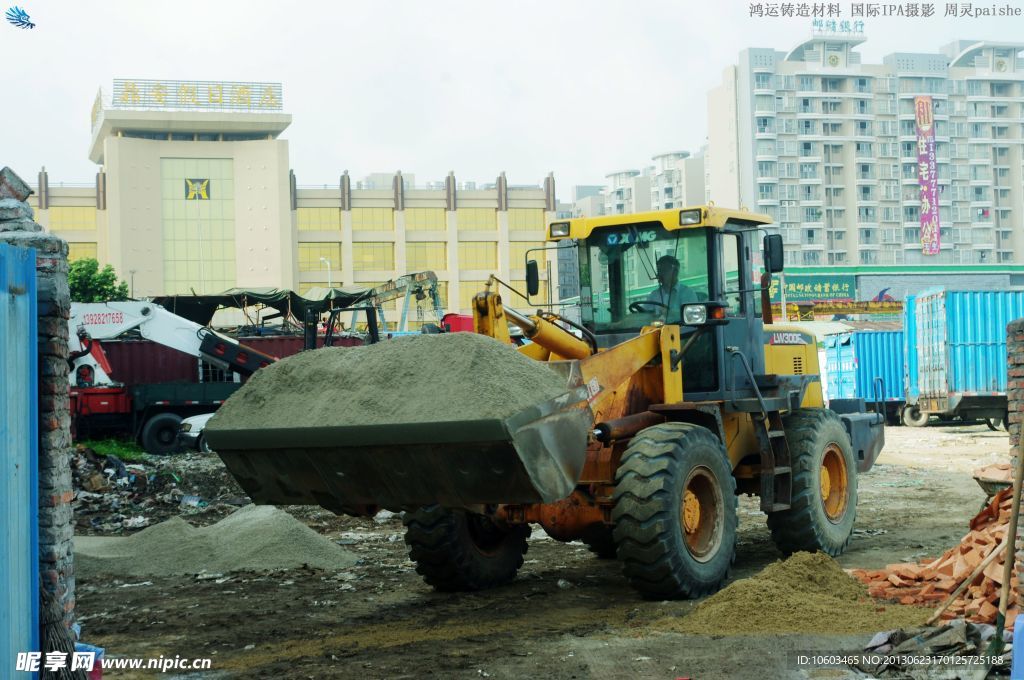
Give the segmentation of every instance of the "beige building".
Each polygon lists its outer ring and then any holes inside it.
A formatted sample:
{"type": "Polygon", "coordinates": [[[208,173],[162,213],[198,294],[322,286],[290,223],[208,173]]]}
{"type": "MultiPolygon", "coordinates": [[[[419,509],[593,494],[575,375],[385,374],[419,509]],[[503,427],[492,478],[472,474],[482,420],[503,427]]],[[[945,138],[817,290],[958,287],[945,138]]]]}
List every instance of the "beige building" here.
{"type": "MultiPolygon", "coordinates": [[[[442,181],[417,188],[411,175],[376,173],[353,185],[346,171],[333,186],[299,186],[290,165],[288,142],[280,137],[292,121],[283,111],[281,84],[115,80],[111,95],[99,94],[93,109],[90,159],[100,166],[94,186],[52,184],[44,168],[32,200],[39,223],[69,241],[71,258],[93,257],[113,267],[139,297],[181,293],[216,293],[228,288],[273,286],[303,291],[328,284],[372,286],[409,272],[431,269],[438,273],[445,310],[469,312],[469,301],[491,274],[523,288],[526,251],[543,246],[546,225],[555,215],[554,179],[550,176],[537,186],[510,186],[503,173],[483,189],[471,183],[459,184],[452,172],[442,181]]],[[[541,267],[541,299],[549,300],[546,281],[555,264],[541,267]]],[[[530,257],[546,262],[554,254],[536,253],[530,257]]]]}

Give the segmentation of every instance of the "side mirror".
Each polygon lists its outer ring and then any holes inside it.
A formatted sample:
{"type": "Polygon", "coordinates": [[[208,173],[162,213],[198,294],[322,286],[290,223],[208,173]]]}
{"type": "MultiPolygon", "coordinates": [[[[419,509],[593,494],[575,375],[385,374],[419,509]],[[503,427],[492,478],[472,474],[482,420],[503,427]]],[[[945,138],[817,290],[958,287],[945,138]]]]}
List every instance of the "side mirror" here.
{"type": "Polygon", "coordinates": [[[764,261],[765,271],[771,274],[782,272],[784,268],[784,252],[783,243],[781,235],[775,234],[765,236],[763,241],[764,261]]]}
{"type": "Polygon", "coordinates": [[[537,260],[529,260],[526,264],[526,284],[528,296],[533,297],[539,293],[539,272],[537,260]]]}

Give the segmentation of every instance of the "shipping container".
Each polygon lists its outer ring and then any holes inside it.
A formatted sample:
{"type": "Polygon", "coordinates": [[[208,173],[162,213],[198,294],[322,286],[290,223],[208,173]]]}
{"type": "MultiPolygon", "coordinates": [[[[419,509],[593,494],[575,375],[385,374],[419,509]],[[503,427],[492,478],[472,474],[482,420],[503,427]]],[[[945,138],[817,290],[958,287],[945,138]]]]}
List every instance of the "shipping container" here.
{"type": "Polygon", "coordinates": [[[926,424],[931,415],[947,418],[959,417],[964,420],[987,419],[991,425],[1005,423],[1007,407],[1007,383],[1006,328],[1009,322],[1024,316],[1024,291],[954,291],[935,289],[908,296],[904,309],[907,356],[907,404],[903,418],[908,425],[920,426],[926,424]]]}
{"type": "Polygon", "coordinates": [[[829,399],[863,399],[870,410],[885,411],[888,423],[897,424],[905,402],[905,390],[904,331],[872,331],[864,330],[826,336],[824,342],[826,359],[825,364],[825,388],[829,399]]]}

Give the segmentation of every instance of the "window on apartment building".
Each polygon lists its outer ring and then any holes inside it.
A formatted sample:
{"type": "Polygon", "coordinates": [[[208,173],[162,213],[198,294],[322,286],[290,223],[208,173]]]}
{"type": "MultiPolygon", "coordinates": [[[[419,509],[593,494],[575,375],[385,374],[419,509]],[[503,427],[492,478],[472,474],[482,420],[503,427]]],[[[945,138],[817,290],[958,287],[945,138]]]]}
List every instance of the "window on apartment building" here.
{"type": "Polygon", "coordinates": [[[911,222],[919,220],[919,207],[915,205],[908,206],[903,206],[903,217],[905,222],[911,222]]]}
{"type": "Polygon", "coordinates": [[[861,264],[877,264],[878,259],[877,255],[878,255],[877,251],[871,250],[865,250],[860,252],[859,257],[861,264]]]}
{"type": "Polygon", "coordinates": [[[330,261],[330,269],[336,271],[342,269],[340,243],[334,242],[299,242],[298,247],[298,263],[300,272],[326,271],[328,266],[319,259],[324,258],[330,261]]]}
{"type": "Polygon", "coordinates": [[[96,208],[92,206],[85,207],[77,206],[73,207],[67,206],[55,206],[49,208],[49,230],[57,231],[96,230],[96,208]]]}
{"type": "Polygon", "coordinates": [[[509,231],[544,231],[545,227],[545,218],[544,211],[540,209],[513,208],[508,210],[508,225],[509,231]]]}
{"type": "Polygon", "coordinates": [[[457,208],[457,226],[460,231],[467,230],[497,230],[497,223],[496,210],[491,208],[481,208],[468,207],[464,208],[457,208]]]}
{"type": "MultiPolygon", "coordinates": [[[[811,91],[815,90],[815,80],[812,76],[802,75],[799,78],[799,89],[803,91],[811,91]]],[[[803,101],[809,101],[808,99],[803,101]]]]}
{"type": "Polygon", "coordinates": [[[814,122],[809,120],[800,120],[799,123],[799,128],[800,134],[813,134],[815,130],[814,122]]]}
{"type": "MultiPolygon", "coordinates": [[[[777,167],[776,163],[768,161],[758,161],[758,175],[761,177],[776,177],[777,173],[777,167]]],[[[667,191],[671,192],[671,187],[666,187],[667,191]]]]}
{"type": "Polygon", "coordinates": [[[860,207],[858,210],[858,219],[863,222],[875,222],[877,214],[876,212],[876,208],[872,207],[860,207]]]}
{"type": "Polygon", "coordinates": [[[822,212],[820,208],[814,207],[804,207],[804,222],[817,222],[821,221],[822,217],[822,212]]]}
{"type": "Polygon", "coordinates": [[[807,98],[800,99],[799,112],[804,113],[809,113],[813,112],[811,104],[811,100],[807,98]]]}
{"type": "Polygon", "coordinates": [[[426,270],[441,271],[447,270],[447,242],[406,242],[406,268],[409,272],[413,272],[426,270]]]}
{"type": "Polygon", "coordinates": [[[414,208],[406,208],[404,212],[405,218],[405,226],[406,230],[433,230],[442,231],[447,228],[446,217],[446,210],[442,208],[412,207],[414,208]]]}
{"type": "Polygon", "coordinates": [[[353,267],[355,272],[374,271],[386,271],[394,269],[394,244],[390,242],[356,242],[352,244],[353,254],[353,267]]]}
{"type": "Polygon", "coordinates": [[[354,231],[390,231],[394,229],[393,209],[389,208],[376,207],[367,207],[363,208],[353,208],[351,212],[352,216],[352,227],[354,231]]]}
{"type": "Polygon", "coordinates": [[[69,251],[68,256],[68,261],[72,262],[83,259],[97,259],[97,244],[93,242],[68,242],[69,251]]]}
{"type": "Polygon", "coordinates": [[[821,262],[821,255],[820,251],[802,251],[802,263],[805,265],[819,265],[821,262]]]}
{"type": "Polygon", "coordinates": [[[341,212],[339,208],[327,208],[317,207],[313,208],[301,207],[296,210],[296,221],[298,231],[305,231],[336,230],[341,230],[341,212]]]}
{"type": "Polygon", "coordinates": [[[755,87],[759,89],[770,89],[772,86],[772,75],[768,73],[755,73],[755,87]]]}
{"type": "Polygon", "coordinates": [[[818,177],[817,165],[813,163],[800,163],[800,177],[804,179],[814,179],[818,177]]]}
{"type": "MultiPolygon", "coordinates": [[[[547,244],[544,242],[531,241],[521,242],[514,241],[509,243],[509,268],[515,270],[521,270],[525,268],[525,263],[528,258],[540,261],[544,259],[544,253],[533,249],[544,248],[547,244]],[[534,250],[534,252],[528,254],[529,250],[534,250]]],[[[666,205],[666,209],[672,206],[666,205]]]]}
{"type": "Polygon", "coordinates": [[[458,244],[459,264],[459,270],[484,270],[493,271],[497,270],[497,242],[461,242],[458,244]]]}
{"type": "Polygon", "coordinates": [[[756,119],[757,133],[765,133],[774,131],[774,119],[766,117],[757,117],[756,119]]]}

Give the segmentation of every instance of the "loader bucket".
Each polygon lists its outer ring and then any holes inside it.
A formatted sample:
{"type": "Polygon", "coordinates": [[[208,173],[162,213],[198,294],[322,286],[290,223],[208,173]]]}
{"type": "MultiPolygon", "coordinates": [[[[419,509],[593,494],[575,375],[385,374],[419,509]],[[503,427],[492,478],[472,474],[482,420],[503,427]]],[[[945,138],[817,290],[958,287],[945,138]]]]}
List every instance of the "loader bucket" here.
{"type": "Polygon", "coordinates": [[[587,386],[577,386],[552,400],[528,408],[508,418],[431,423],[400,423],[384,425],[334,426],[307,428],[213,430],[207,434],[209,443],[255,503],[283,505],[317,504],[336,512],[360,512],[360,506],[375,506],[395,510],[433,504],[456,507],[484,504],[520,504],[556,501],[569,495],[581,476],[592,419],[587,386]]]}

